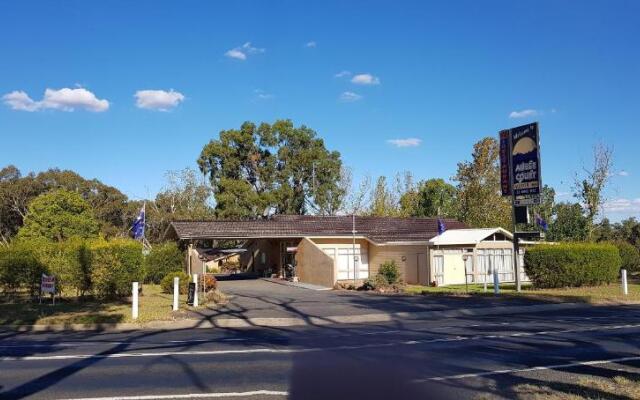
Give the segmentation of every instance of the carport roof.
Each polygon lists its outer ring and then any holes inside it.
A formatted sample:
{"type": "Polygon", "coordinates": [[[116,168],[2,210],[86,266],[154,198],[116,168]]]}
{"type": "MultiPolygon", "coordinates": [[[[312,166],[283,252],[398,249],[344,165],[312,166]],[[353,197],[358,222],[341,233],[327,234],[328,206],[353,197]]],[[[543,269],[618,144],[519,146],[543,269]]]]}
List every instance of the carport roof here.
{"type": "MultiPolygon", "coordinates": [[[[352,216],[343,216],[277,215],[269,219],[224,221],[180,221],[172,222],[165,236],[181,240],[213,239],[288,238],[334,236],[352,236],[352,216]]],[[[405,218],[383,217],[355,216],[355,223],[356,236],[369,238],[372,242],[382,243],[427,241],[437,235],[437,218],[405,218]]],[[[443,219],[448,229],[467,228],[464,224],[453,219],[443,219]]]]}

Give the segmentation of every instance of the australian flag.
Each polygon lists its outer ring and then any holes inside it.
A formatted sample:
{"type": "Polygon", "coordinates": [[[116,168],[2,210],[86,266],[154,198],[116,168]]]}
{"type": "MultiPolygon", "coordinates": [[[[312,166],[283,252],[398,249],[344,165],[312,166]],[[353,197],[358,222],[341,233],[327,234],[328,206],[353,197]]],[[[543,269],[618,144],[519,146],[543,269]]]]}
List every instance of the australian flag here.
{"type": "Polygon", "coordinates": [[[438,235],[439,235],[443,234],[446,230],[446,227],[444,222],[442,219],[438,218],[437,222],[438,226],[438,235]]]}
{"type": "Polygon", "coordinates": [[[546,221],[538,214],[536,212],[535,217],[535,219],[536,225],[540,226],[542,229],[542,230],[546,232],[548,229],[548,225],[546,221]]]}
{"type": "Polygon", "coordinates": [[[145,214],[146,202],[140,211],[139,215],[134,222],[131,229],[133,233],[133,237],[136,239],[140,239],[144,238],[145,230],[145,214]]]}

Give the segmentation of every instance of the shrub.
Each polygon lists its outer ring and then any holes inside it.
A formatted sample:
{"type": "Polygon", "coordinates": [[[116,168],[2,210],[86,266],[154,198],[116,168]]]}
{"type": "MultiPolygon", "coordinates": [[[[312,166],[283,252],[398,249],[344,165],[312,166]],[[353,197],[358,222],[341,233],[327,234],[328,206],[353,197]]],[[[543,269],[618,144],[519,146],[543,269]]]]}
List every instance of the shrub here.
{"type": "Polygon", "coordinates": [[[629,243],[625,242],[616,242],[615,244],[618,249],[622,261],[621,268],[626,269],[629,273],[634,272],[640,272],[640,251],[636,247],[629,243]]]}
{"type": "Polygon", "coordinates": [[[604,283],[610,283],[617,279],[621,264],[621,259],[617,248],[610,244],[578,243],[567,243],[554,245],[540,245],[529,248],[525,254],[525,270],[528,276],[536,287],[549,288],[590,285],[598,285],[604,283]]]}
{"type": "Polygon", "coordinates": [[[37,255],[36,248],[34,244],[23,242],[14,242],[10,246],[0,249],[0,284],[5,292],[14,292],[22,288],[27,289],[32,297],[36,297],[39,292],[41,279],[41,275],[47,272],[46,268],[37,255]]]}
{"type": "Polygon", "coordinates": [[[207,303],[222,304],[226,303],[227,301],[227,296],[219,290],[215,289],[215,290],[208,291],[205,295],[205,299],[207,303]]]}
{"type": "Polygon", "coordinates": [[[203,274],[199,275],[199,283],[198,283],[202,288],[206,288],[207,291],[214,290],[218,289],[217,288],[217,281],[215,277],[213,275],[209,274],[203,274]]]}
{"type": "Polygon", "coordinates": [[[190,276],[184,272],[180,271],[176,272],[172,272],[168,273],[165,277],[161,279],[160,285],[163,292],[173,294],[173,282],[175,277],[179,277],[179,294],[187,294],[188,290],[188,285],[190,281],[190,276]]]}
{"type": "Polygon", "coordinates": [[[136,241],[128,239],[120,239],[109,241],[101,241],[93,244],[92,249],[92,266],[91,277],[96,295],[101,298],[105,298],[124,297],[130,295],[132,282],[136,281],[140,281],[143,276],[143,265],[142,247],[140,243],[136,241]]]}
{"type": "Polygon", "coordinates": [[[84,296],[88,292],[90,292],[92,287],[91,276],[91,252],[86,241],[78,239],[71,239],[65,242],[41,244],[39,247],[39,257],[50,273],[56,277],[56,289],[60,292],[67,292],[73,290],[76,295],[84,296]]]}
{"type": "Polygon", "coordinates": [[[183,255],[175,242],[167,242],[162,244],[154,246],[144,260],[145,272],[145,282],[158,284],[168,273],[173,272],[181,271],[183,267],[183,255]]]}
{"type": "Polygon", "coordinates": [[[380,276],[387,282],[385,283],[391,285],[398,283],[400,279],[400,273],[399,269],[394,260],[384,262],[379,268],[378,273],[379,277],[380,276]]]}

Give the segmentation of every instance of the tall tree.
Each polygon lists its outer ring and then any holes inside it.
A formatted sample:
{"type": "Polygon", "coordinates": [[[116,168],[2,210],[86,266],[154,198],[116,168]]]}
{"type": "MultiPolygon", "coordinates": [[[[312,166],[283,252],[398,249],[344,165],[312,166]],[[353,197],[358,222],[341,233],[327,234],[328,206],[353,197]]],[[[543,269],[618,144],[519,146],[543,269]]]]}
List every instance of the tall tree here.
{"type": "Polygon", "coordinates": [[[35,198],[30,204],[24,222],[18,233],[18,238],[28,239],[43,238],[54,241],[63,241],[72,237],[93,238],[98,237],[99,227],[91,207],[79,194],[62,189],[58,189],[43,194],[35,198]]]}
{"type": "Polygon", "coordinates": [[[588,235],[588,220],[583,214],[581,204],[573,203],[558,203],[554,208],[555,218],[549,226],[549,230],[546,238],[551,241],[583,241],[587,239],[588,235]]]}
{"type": "Polygon", "coordinates": [[[455,187],[440,178],[434,178],[419,183],[417,189],[404,194],[400,201],[403,213],[409,216],[424,217],[434,217],[438,216],[449,217],[455,217],[457,212],[457,192],[455,187]]]}
{"type": "Polygon", "coordinates": [[[399,211],[398,204],[398,200],[394,191],[389,188],[385,176],[380,176],[377,180],[376,184],[371,194],[370,206],[368,214],[374,216],[397,216],[399,211]]]}
{"type": "Polygon", "coordinates": [[[459,162],[457,173],[454,179],[457,183],[458,198],[458,216],[464,222],[473,227],[494,227],[499,226],[505,228],[511,228],[511,209],[510,200],[501,197],[499,155],[499,145],[495,138],[487,137],[473,145],[472,161],[459,162]]]}
{"type": "Polygon", "coordinates": [[[313,212],[323,214],[337,212],[345,194],[339,184],[342,165],[339,152],[327,150],[322,139],[318,138],[316,132],[305,126],[295,127],[290,120],[279,120],[271,125],[263,123],[259,126],[247,121],[238,129],[221,131],[218,139],[211,140],[203,149],[198,162],[201,172],[208,174],[214,192],[216,204],[216,214],[222,218],[244,218],[257,216],[268,206],[275,206],[278,213],[301,214],[313,212]]]}
{"type": "Polygon", "coordinates": [[[576,173],[575,178],[575,191],[574,195],[583,205],[588,224],[587,231],[589,239],[594,239],[594,228],[595,218],[599,213],[602,205],[606,200],[603,193],[610,179],[613,166],[613,149],[601,143],[594,146],[593,151],[593,164],[591,168],[583,167],[582,173],[576,173]]]}

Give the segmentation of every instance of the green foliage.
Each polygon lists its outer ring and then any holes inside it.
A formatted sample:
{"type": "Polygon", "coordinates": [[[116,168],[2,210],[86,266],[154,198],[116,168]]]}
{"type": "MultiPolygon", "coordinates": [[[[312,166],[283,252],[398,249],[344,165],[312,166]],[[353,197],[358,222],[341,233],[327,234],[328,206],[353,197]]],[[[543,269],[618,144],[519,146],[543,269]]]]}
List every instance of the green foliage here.
{"type": "Polygon", "coordinates": [[[394,260],[389,260],[391,261],[387,261],[380,265],[378,272],[378,276],[382,277],[386,283],[390,285],[398,283],[400,279],[400,272],[398,267],[394,260]]]}
{"type": "Polygon", "coordinates": [[[187,294],[188,290],[188,285],[190,281],[190,276],[182,271],[178,271],[169,273],[161,279],[160,285],[163,292],[173,294],[174,278],[177,277],[179,278],[179,294],[187,294]]]}
{"type": "Polygon", "coordinates": [[[221,131],[218,139],[211,140],[203,149],[198,161],[201,172],[208,174],[213,188],[216,202],[216,216],[223,218],[244,218],[259,215],[268,205],[275,205],[277,213],[292,214],[303,214],[312,211],[322,214],[331,214],[337,212],[345,193],[339,184],[341,171],[341,161],[339,152],[326,150],[323,139],[318,138],[316,132],[304,126],[294,127],[290,120],[279,120],[272,124],[263,123],[258,126],[250,122],[246,122],[238,129],[221,131]]]}
{"type": "Polygon", "coordinates": [[[402,215],[418,217],[434,217],[438,216],[449,217],[455,217],[457,210],[457,191],[455,187],[441,179],[429,179],[418,184],[417,190],[405,192],[400,199],[401,208],[404,209],[402,215]]]}
{"type": "Polygon", "coordinates": [[[56,282],[57,290],[62,293],[73,291],[78,295],[83,296],[91,291],[92,286],[91,277],[91,252],[89,246],[86,241],[76,238],[61,242],[51,242],[41,241],[36,252],[42,263],[47,266],[48,272],[56,277],[56,282]]]}
{"type": "Polygon", "coordinates": [[[473,161],[458,163],[457,173],[454,179],[457,183],[458,218],[472,227],[496,227],[511,228],[511,208],[510,199],[501,197],[499,155],[499,144],[495,138],[487,137],[476,143],[472,155],[473,161]]]}
{"type": "Polygon", "coordinates": [[[132,282],[141,280],[143,276],[143,264],[142,247],[140,243],[136,241],[127,239],[115,239],[117,240],[95,242],[92,246],[92,272],[91,277],[95,294],[100,298],[109,298],[124,297],[130,295],[132,282]]]}
{"type": "Polygon", "coordinates": [[[605,283],[611,283],[617,279],[622,261],[617,248],[610,244],[578,243],[564,243],[555,245],[537,245],[526,250],[525,257],[525,271],[536,287],[543,288],[576,287],[587,285],[599,285],[605,283]]]}
{"type": "Polygon", "coordinates": [[[5,247],[0,247],[0,284],[6,292],[14,292],[19,289],[27,289],[33,298],[39,293],[41,279],[41,275],[47,272],[46,266],[42,263],[38,256],[36,243],[13,243],[9,246],[5,247]]]}
{"type": "Polygon", "coordinates": [[[18,238],[23,239],[45,238],[49,240],[60,242],[73,237],[86,238],[96,238],[99,230],[98,224],[94,217],[93,212],[89,204],[77,193],[64,190],[56,190],[40,195],[29,204],[28,211],[24,220],[24,226],[18,231],[18,238]]]}
{"type": "Polygon", "coordinates": [[[583,241],[587,239],[588,235],[588,220],[583,214],[582,207],[576,203],[559,203],[554,208],[555,214],[555,218],[550,225],[547,238],[550,241],[583,241]]]}
{"type": "Polygon", "coordinates": [[[183,264],[183,255],[175,242],[166,242],[152,247],[150,254],[146,256],[144,260],[145,282],[158,284],[168,273],[182,270],[183,264]]]}
{"type": "Polygon", "coordinates": [[[634,246],[626,242],[615,242],[616,247],[618,248],[619,252],[622,262],[621,268],[626,269],[629,273],[634,272],[640,272],[640,251],[634,246]]]}

